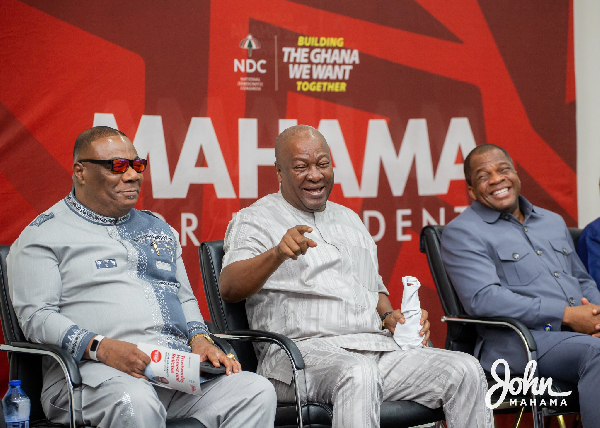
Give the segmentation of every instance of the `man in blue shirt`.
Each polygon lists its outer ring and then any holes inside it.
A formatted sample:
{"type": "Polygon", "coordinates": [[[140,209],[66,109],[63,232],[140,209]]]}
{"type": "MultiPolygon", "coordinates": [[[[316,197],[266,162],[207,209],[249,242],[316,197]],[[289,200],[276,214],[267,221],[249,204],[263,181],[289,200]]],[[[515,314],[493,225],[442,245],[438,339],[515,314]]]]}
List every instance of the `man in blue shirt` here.
{"type": "MultiPolygon", "coordinates": [[[[464,166],[469,195],[475,200],[470,207],[445,227],[442,239],[442,255],[445,266],[467,313],[474,316],[506,316],[518,319],[530,329],[537,343],[537,361],[540,376],[556,378],[578,384],[582,421],[585,427],[600,427],[600,395],[597,385],[600,375],[600,293],[575,252],[568,230],[562,218],[556,214],[533,205],[520,195],[521,184],[511,158],[505,150],[495,145],[485,144],[474,149],[465,160],[464,166]]],[[[524,348],[513,330],[480,327],[476,350],[484,369],[489,370],[495,361],[501,358],[506,360],[512,373],[522,373],[527,362],[524,348]]]]}
{"type": "Polygon", "coordinates": [[[598,287],[600,288],[600,217],[585,227],[577,243],[577,252],[587,270],[595,281],[598,287]]]}

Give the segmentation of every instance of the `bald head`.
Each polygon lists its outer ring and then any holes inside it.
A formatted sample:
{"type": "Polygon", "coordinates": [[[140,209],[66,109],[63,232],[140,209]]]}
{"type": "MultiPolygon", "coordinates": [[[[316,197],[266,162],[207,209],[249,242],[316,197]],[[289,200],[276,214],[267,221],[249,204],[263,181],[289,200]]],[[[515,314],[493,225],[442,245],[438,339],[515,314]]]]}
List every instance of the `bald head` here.
{"type": "Polygon", "coordinates": [[[275,140],[275,153],[276,163],[281,163],[284,157],[288,157],[285,153],[288,146],[289,148],[289,143],[299,137],[304,137],[317,139],[323,143],[327,150],[330,150],[323,135],[316,129],[308,125],[295,125],[284,130],[275,140]]]}
{"type": "Polygon", "coordinates": [[[328,145],[322,134],[314,128],[306,125],[298,125],[289,128],[282,132],[278,137],[275,144],[276,170],[281,189],[281,193],[285,200],[297,209],[308,212],[323,211],[334,183],[333,168],[328,145]]]}

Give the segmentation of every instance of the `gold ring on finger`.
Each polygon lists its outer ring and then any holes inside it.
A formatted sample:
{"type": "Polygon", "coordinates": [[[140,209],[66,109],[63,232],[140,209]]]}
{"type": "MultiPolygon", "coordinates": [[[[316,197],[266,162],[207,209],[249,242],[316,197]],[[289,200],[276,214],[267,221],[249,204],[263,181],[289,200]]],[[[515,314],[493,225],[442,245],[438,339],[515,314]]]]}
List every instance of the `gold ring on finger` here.
{"type": "Polygon", "coordinates": [[[232,353],[228,353],[227,352],[226,357],[231,359],[236,360],[236,358],[234,354],[232,353]]]}

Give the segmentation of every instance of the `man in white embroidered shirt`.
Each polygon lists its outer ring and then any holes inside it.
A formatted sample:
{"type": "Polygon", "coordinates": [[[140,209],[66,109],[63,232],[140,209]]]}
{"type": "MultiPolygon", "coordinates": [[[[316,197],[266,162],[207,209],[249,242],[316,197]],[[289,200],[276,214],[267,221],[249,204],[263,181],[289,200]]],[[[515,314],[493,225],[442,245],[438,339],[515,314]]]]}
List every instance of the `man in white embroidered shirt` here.
{"type": "MultiPolygon", "coordinates": [[[[400,309],[393,310],[378,270],[375,244],[357,215],[349,209],[327,201],[333,186],[333,170],[328,146],[323,136],[311,126],[301,125],[289,128],[279,135],[275,143],[276,169],[281,191],[265,197],[239,212],[231,222],[226,233],[224,265],[220,278],[220,291],[225,301],[238,302],[245,298],[250,327],[280,333],[294,339],[304,358],[308,400],[329,402],[334,406],[333,427],[379,427],[380,402],[395,400],[413,400],[431,408],[443,406],[449,427],[493,427],[492,415],[483,402],[488,386],[478,362],[469,355],[425,347],[402,351],[391,336],[398,322],[404,323],[400,309]]],[[[262,346],[260,350],[259,373],[271,378],[280,400],[291,400],[293,396],[291,368],[284,354],[274,347],[262,346]]],[[[429,337],[427,313],[423,311],[423,344],[429,337]]]]}
{"type": "MultiPolygon", "coordinates": [[[[141,187],[146,161],[139,158],[131,141],[120,131],[107,127],[94,127],[82,133],[76,140],[73,156],[73,191],[33,221],[13,244],[7,261],[11,298],[23,332],[30,341],[60,345],[78,362],[82,378],[82,413],[85,424],[101,427],[164,427],[167,419],[195,418],[208,427],[266,426],[273,423],[276,401],[272,385],[257,374],[240,371],[240,365],[212,343],[191,288],[183,263],[177,233],[167,223],[150,213],[134,209],[141,187]],[[144,376],[150,357],[136,347],[140,342],[196,353],[216,366],[223,364],[228,374],[204,383],[200,396],[154,386],[144,376]]],[[[45,356],[43,371],[42,407],[51,422],[68,423],[68,401],[66,381],[57,363],[45,356]]]]}

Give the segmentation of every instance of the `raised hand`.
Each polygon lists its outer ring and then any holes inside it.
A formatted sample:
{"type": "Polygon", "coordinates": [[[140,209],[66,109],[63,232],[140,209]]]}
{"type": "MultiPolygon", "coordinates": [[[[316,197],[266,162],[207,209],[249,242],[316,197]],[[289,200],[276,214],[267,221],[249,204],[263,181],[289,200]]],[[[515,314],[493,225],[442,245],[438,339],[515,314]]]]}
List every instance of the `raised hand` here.
{"type": "Polygon", "coordinates": [[[317,247],[317,243],[310,239],[304,236],[304,234],[312,232],[312,227],[305,225],[298,225],[289,229],[275,249],[277,256],[280,261],[284,261],[290,258],[296,260],[300,255],[304,255],[310,247],[317,247]]]}
{"type": "Polygon", "coordinates": [[[318,246],[316,242],[304,236],[305,233],[310,233],[313,229],[306,225],[298,225],[289,229],[282,238],[279,244],[252,258],[231,263],[222,270],[219,282],[219,288],[222,298],[227,302],[235,303],[252,296],[260,290],[271,275],[288,259],[296,260],[300,256],[306,253],[309,248],[318,246]]]}

